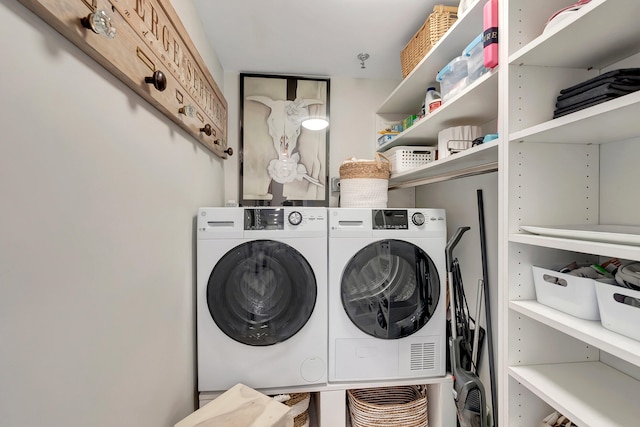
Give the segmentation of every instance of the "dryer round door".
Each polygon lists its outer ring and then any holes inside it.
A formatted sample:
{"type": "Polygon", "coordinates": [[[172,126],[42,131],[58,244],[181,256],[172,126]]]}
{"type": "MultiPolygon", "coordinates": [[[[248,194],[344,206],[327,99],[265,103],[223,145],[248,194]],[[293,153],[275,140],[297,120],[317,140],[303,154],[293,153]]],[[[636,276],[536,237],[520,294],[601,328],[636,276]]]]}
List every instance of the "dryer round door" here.
{"type": "Polygon", "coordinates": [[[411,335],[423,327],[434,314],[440,297],[441,288],[439,276],[436,266],[428,254],[419,247],[409,242],[391,239],[374,242],[361,249],[350,259],[345,268],[341,280],[341,296],[343,307],[350,320],[361,330],[371,336],[383,339],[397,339],[411,335]]]}
{"type": "Polygon", "coordinates": [[[227,252],[214,267],[208,281],[207,290],[207,302],[210,314],[217,325],[227,336],[241,343],[252,346],[266,346],[285,341],[296,334],[307,323],[314,309],[317,293],[317,287],[315,275],[310,265],[300,252],[285,243],[268,240],[257,240],[244,243],[227,252]]]}

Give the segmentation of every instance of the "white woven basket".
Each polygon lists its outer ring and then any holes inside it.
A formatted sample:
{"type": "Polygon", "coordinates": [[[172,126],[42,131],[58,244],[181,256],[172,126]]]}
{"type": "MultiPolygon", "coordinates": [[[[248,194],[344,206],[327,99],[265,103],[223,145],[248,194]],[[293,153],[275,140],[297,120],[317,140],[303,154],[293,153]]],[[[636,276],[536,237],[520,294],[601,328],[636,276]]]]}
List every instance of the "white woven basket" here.
{"type": "Polygon", "coordinates": [[[374,207],[383,208],[387,207],[388,193],[388,180],[390,175],[391,167],[389,159],[383,153],[375,153],[376,160],[361,160],[351,159],[344,162],[340,168],[340,207],[374,207]]]}
{"type": "Polygon", "coordinates": [[[376,178],[350,178],[350,179],[340,179],[340,207],[366,207],[383,208],[387,207],[388,197],[388,180],[376,178]]]}

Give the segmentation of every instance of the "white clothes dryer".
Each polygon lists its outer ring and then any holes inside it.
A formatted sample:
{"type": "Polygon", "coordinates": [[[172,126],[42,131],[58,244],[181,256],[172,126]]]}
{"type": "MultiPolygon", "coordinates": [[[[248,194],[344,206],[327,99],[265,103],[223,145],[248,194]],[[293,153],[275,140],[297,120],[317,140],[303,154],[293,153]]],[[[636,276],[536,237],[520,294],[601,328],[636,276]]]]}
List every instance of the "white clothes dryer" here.
{"type": "Polygon", "coordinates": [[[327,383],[327,225],[326,208],[281,207],[277,208],[199,208],[197,222],[197,333],[198,391],[215,391],[226,390],[239,382],[256,389],[327,383]]]}
{"type": "Polygon", "coordinates": [[[445,263],[446,227],[445,211],[440,209],[393,209],[331,208],[329,214],[329,382],[400,379],[443,376],[446,368],[446,267],[445,263]]]}

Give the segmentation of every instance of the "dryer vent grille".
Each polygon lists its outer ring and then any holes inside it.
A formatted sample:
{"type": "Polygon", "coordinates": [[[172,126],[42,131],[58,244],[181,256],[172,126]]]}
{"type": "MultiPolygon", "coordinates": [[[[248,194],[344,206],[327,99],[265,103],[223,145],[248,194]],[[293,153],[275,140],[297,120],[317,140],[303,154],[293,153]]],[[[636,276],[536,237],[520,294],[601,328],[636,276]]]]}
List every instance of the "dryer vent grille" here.
{"type": "Polygon", "coordinates": [[[410,367],[411,371],[424,370],[431,370],[435,369],[435,343],[415,343],[411,345],[411,362],[410,367]]]}

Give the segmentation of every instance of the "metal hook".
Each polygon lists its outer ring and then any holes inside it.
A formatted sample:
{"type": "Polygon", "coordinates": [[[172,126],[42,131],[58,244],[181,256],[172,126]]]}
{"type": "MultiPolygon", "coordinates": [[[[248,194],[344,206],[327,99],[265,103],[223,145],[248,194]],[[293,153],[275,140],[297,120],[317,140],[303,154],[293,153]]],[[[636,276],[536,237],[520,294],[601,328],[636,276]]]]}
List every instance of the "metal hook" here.
{"type": "Polygon", "coordinates": [[[360,60],[362,70],[363,69],[365,68],[365,61],[371,56],[367,53],[361,53],[357,55],[357,59],[360,60]]]}

